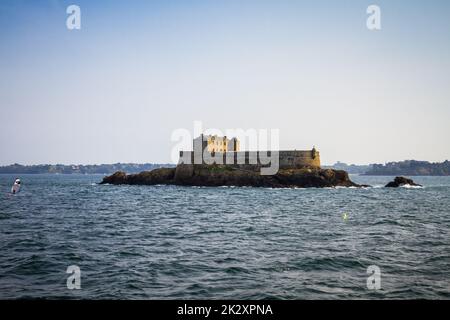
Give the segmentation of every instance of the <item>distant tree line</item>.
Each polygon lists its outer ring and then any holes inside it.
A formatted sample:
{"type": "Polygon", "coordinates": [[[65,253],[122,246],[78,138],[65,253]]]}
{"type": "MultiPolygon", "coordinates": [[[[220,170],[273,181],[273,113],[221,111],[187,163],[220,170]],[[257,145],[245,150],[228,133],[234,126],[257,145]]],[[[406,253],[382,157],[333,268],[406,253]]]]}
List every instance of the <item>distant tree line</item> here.
{"type": "Polygon", "coordinates": [[[420,175],[429,176],[446,176],[450,175],[450,162],[447,160],[441,163],[431,163],[426,161],[406,160],[407,161],[395,162],[391,162],[384,164],[357,165],[353,164],[349,165],[345,163],[338,162],[330,166],[321,166],[324,168],[329,168],[337,170],[344,170],[351,174],[372,175],[383,175],[396,176],[400,175],[409,176],[416,176],[420,175]]]}
{"type": "MultiPolygon", "coordinates": [[[[117,171],[123,171],[127,173],[137,173],[163,167],[174,167],[174,164],[158,164],[148,163],[144,164],[126,163],[117,163],[115,164],[83,165],[66,165],[60,164],[52,165],[48,164],[40,165],[24,165],[16,164],[5,166],[0,166],[0,174],[43,174],[47,173],[54,174],[111,174],[117,171]]],[[[344,170],[351,174],[374,175],[396,175],[415,176],[419,175],[432,176],[446,176],[450,175],[450,161],[447,160],[441,163],[432,163],[425,161],[407,160],[399,162],[391,162],[384,164],[358,165],[353,164],[349,165],[345,163],[338,162],[330,166],[323,166],[323,168],[330,168],[338,170],[344,170]]]]}
{"type": "Polygon", "coordinates": [[[441,163],[431,163],[426,161],[406,160],[407,161],[395,162],[391,162],[384,164],[372,164],[371,169],[366,172],[365,171],[365,175],[396,175],[417,176],[421,175],[426,176],[446,176],[450,175],[450,162],[447,160],[441,163]]]}
{"type": "Polygon", "coordinates": [[[322,166],[322,168],[327,169],[343,170],[346,171],[351,174],[363,174],[367,172],[371,167],[371,165],[359,165],[351,164],[349,165],[345,163],[339,161],[333,165],[329,166],[322,166]]]}
{"type": "Polygon", "coordinates": [[[40,165],[24,165],[16,164],[5,166],[0,166],[0,174],[43,174],[47,173],[54,174],[111,174],[117,171],[123,171],[127,173],[136,173],[144,171],[147,171],[162,167],[173,167],[173,164],[156,164],[148,163],[144,164],[124,163],[117,163],[115,164],[83,165],[66,165],[60,164],[52,165],[48,164],[40,165]]]}

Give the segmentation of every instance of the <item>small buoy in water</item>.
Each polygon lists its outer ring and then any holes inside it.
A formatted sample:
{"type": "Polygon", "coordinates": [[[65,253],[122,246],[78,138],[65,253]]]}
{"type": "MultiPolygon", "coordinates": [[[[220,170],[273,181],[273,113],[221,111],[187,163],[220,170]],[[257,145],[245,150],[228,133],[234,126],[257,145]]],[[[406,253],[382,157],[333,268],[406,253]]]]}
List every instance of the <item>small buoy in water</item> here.
{"type": "Polygon", "coordinates": [[[14,184],[11,189],[11,193],[14,194],[18,193],[20,191],[21,183],[20,179],[16,179],[14,183],[14,184]]]}
{"type": "Polygon", "coordinates": [[[346,221],[348,218],[348,214],[346,213],[343,214],[343,219],[346,221]]]}

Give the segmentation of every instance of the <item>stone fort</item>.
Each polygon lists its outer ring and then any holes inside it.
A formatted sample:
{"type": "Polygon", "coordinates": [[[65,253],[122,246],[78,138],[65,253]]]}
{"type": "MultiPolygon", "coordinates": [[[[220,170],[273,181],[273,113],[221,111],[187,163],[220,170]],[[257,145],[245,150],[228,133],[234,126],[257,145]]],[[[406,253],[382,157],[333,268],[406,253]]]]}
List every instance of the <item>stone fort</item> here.
{"type": "Polygon", "coordinates": [[[180,151],[180,157],[179,164],[204,164],[208,165],[217,164],[223,164],[238,168],[251,170],[269,165],[268,161],[278,153],[278,165],[280,169],[318,168],[320,168],[320,154],[314,147],[310,150],[295,150],[273,151],[240,151],[240,141],[236,138],[229,139],[225,137],[202,135],[193,140],[193,151],[180,151]]]}

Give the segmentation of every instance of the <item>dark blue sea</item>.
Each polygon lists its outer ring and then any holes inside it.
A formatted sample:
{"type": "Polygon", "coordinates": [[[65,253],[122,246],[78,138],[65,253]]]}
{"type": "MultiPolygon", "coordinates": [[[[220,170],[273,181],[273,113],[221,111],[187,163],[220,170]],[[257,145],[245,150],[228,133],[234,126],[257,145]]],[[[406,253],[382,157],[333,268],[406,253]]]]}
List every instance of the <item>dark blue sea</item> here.
{"type": "Polygon", "coordinates": [[[160,186],[125,186],[97,185],[103,178],[99,175],[21,175],[22,191],[16,195],[7,194],[16,176],[0,175],[0,298],[135,299],[438,299],[450,299],[450,177],[412,177],[417,182],[423,184],[425,188],[382,188],[392,177],[351,176],[352,180],[374,186],[370,188],[304,189],[224,188],[160,186]],[[67,289],[68,267],[74,265],[80,268],[81,289],[67,289]],[[380,271],[378,288],[368,288],[368,266],[377,266],[380,271]]]}

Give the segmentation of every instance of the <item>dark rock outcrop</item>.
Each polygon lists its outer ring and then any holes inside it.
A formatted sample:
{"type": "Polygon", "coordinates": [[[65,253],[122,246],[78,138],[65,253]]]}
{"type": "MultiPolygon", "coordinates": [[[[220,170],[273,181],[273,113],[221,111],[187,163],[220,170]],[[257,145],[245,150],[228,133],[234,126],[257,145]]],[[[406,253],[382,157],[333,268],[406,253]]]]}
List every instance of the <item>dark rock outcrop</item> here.
{"type": "Polygon", "coordinates": [[[312,187],[334,187],[338,186],[347,187],[363,187],[350,180],[347,172],[341,170],[325,169],[280,169],[278,173],[274,175],[261,175],[259,171],[246,170],[240,169],[225,165],[179,165],[175,168],[161,168],[150,171],[146,171],[136,174],[127,175],[123,172],[117,172],[110,176],[105,177],[101,183],[118,184],[145,185],[165,184],[172,185],[199,186],[242,186],[283,188],[288,187],[299,187],[303,188],[312,187]]]}
{"type": "Polygon", "coordinates": [[[101,183],[104,184],[119,184],[142,185],[170,184],[174,183],[175,168],[160,168],[149,171],[144,171],[140,173],[127,175],[125,172],[119,171],[109,176],[105,177],[101,183]]]}
{"type": "Polygon", "coordinates": [[[417,186],[421,186],[420,184],[416,184],[412,179],[410,179],[403,177],[397,177],[394,179],[395,180],[390,182],[384,187],[393,187],[393,188],[402,186],[406,185],[417,186]]]}
{"type": "Polygon", "coordinates": [[[118,171],[113,174],[109,176],[103,178],[102,184],[122,184],[126,181],[127,177],[127,175],[125,172],[121,171],[118,171]]]}

